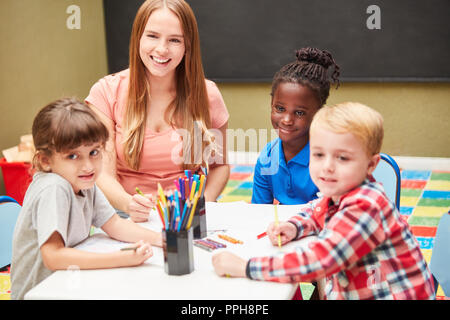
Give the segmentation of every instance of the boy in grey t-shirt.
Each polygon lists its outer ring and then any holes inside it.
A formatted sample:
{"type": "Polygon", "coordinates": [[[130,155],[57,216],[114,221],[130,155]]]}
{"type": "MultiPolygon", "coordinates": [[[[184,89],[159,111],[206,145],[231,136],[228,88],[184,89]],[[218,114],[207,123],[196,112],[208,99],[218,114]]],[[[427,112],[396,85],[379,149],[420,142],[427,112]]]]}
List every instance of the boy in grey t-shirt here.
{"type": "Polygon", "coordinates": [[[75,99],[62,99],[53,102],[41,109],[34,119],[32,133],[36,151],[33,161],[33,168],[37,171],[25,195],[23,206],[15,227],[13,239],[13,253],[11,267],[11,299],[23,299],[26,293],[56,270],[64,270],[71,266],[77,266],[81,269],[109,268],[140,265],[153,254],[151,245],[162,246],[161,234],[141,227],[131,221],[120,218],[95,183],[102,169],[102,154],[109,135],[108,130],[89,107],[75,99]],[[72,248],[89,236],[91,225],[102,228],[104,232],[111,237],[124,242],[135,242],[136,250],[101,253],[85,252],[72,248]]]}

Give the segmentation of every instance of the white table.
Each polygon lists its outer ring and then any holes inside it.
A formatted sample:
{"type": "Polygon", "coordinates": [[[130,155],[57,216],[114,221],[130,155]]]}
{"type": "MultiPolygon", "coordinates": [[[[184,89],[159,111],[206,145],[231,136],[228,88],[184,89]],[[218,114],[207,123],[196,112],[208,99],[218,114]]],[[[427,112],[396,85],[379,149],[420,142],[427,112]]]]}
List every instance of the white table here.
{"type": "MultiPolygon", "coordinates": [[[[279,252],[280,248],[272,246],[267,237],[258,240],[256,236],[265,231],[269,223],[274,220],[274,210],[272,205],[260,205],[248,204],[242,201],[229,203],[206,203],[208,230],[226,229],[226,232],[208,232],[208,237],[226,244],[228,248],[220,249],[209,252],[194,246],[194,263],[195,269],[191,274],[179,276],[167,275],[164,270],[164,262],[162,249],[154,246],[154,255],[142,265],[137,267],[90,270],[79,270],[75,268],[55,272],[25,295],[25,299],[152,299],[174,300],[179,299],[200,300],[249,300],[266,300],[291,299],[298,285],[259,281],[242,278],[226,278],[215,275],[211,261],[211,256],[220,250],[229,250],[245,258],[279,252]],[[221,233],[242,240],[244,244],[232,244],[217,237],[221,233]]],[[[103,234],[96,234],[77,247],[83,250],[98,252],[107,252],[128,245],[111,239],[103,234]]],[[[285,220],[296,213],[300,206],[279,206],[278,212],[280,220],[285,220]]],[[[161,223],[156,213],[152,213],[150,221],[141,225],[154,230],[161,230],[161,223]]],[[[282,250],[287,250],[293,246],[304,245],[310,241],[306,239],[286,245],[282,250]]]]}

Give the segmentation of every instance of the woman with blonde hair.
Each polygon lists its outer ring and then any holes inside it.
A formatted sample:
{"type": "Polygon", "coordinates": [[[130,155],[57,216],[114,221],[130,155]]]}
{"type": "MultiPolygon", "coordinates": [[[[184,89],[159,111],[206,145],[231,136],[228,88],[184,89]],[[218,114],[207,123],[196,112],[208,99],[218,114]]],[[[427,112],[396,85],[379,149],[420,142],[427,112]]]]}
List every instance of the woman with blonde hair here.
{"type": "Polygon", "coordinates": [[[209,167],[205,195],[205,201],[215,201],[227,183],[229,175],[229,167],[226,163],[226,132],[229,115],[220,92],[214,82],[205,79],[201,58],[199,35],[195,16],[189,5],[183,0],[147,0],[142,4],[137,13],[133,24],[129,48],[129,68],[101,79],[94,85],[85,101],[92,107],[109,130],[110,136],[106,146],[107,155],[104,159],[105,168],[97,183],[116,210],[126,212],[134,222],[146,221],[151,207],[153,207],[152,195],[156,194],[158,182],[165,188],[174,188],[173,180],[182,175],[184,169],[199,170],[200,166],[209,167]],[[140,188],[147,196],[136,194],[135,187],[140,188]]]}

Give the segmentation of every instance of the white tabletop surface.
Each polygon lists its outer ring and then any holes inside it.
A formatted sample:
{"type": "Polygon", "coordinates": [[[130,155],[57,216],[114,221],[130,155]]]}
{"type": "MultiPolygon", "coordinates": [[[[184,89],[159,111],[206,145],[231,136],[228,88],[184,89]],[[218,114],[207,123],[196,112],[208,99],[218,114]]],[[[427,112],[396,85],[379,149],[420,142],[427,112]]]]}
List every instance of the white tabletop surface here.
{"type": "MultiPolygon", "coordinates": [[[[296,289],[296,284],[292,284],[258,281],[242,278],[224,278],[216,275],[211,262],[212,255],[221,250],[229,250],[245,258],[279,252],[280,248],[272,246],[267,237],[257,239],[257,235],[265,231],[269,223],[274,220],[274,210],[272,205],[261,205],[249,204],[241,201],[228,203],[206,202],[208,237],[226,244],[228,248],[220,249],[209,252],[194,246],[194,271],[190,274],[178,276],[165,274],[162,248],[154,247],[154,255],[142,265],[136,267],[92,270],[79,270],[75,267],[62,271],[55,272],[25,295],[25,299],[152,299],[171,300],[175,299],[204,300],[224,300],[228,299],[263,300],[291,299],[296,289]],[[218,238],[218,234],[225,234],[243,241],[243,244],[233,244],[218,238]]],[[[89,238],[76,248],[96,252],[105,252],[118,249],[128,244],[110,239],[102,232],[89,238]]],[[[279,220],[286,220],[298,211],[299,206],[278,206],[279,220]]],[[[140,225],[157,231],[161,230],[161,223],[156,213],[152,213],[149,221],[140,225]]],[[[282,248],[283,252],[297,245],[306,245],[309,241],[305,239],[300,241],[290,243],[282,248]]]]}

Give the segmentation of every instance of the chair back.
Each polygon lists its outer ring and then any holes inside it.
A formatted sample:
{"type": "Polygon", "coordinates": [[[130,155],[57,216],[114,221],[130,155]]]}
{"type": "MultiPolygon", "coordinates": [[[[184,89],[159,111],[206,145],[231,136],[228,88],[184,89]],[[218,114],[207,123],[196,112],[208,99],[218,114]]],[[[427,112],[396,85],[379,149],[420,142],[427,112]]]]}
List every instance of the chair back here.
{"type": "Polygon", "coordinates": [[[6,202],[12,202],[19,203],[16,200],[11,197],[7,196],[0,196],[0,204],[6,202]]]}
{"type": "Polygon", "coordinates": [[[383,185],[386,194],[389,199],[394,203],[398,210],[400,210],[400,201],[401,179],[400,170],[395,160],[387,154],[381,153],[381,158],[378,164],[373,173],[375,180],[379,182],[383,185]]]}
{"type": "Polygon", "coordinates": [[[0,268],[4,267],[11,264],[12,254],[12,248],[13,234],[16,222],[21,209],[21,206],[13,199],[9,197],[5,196],[0,196],[0,268]]]}
{"type": "Polygon", "coordinates": [[[450,298],[450,211],[441,217],[437,230],[432,251],[432,255],[430,261],[429,267],[435,281],[435,292],[438,288],[438,284],[440,284],[446,296],[450,298]]]}

